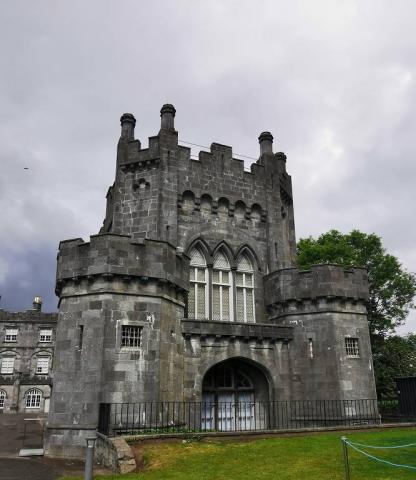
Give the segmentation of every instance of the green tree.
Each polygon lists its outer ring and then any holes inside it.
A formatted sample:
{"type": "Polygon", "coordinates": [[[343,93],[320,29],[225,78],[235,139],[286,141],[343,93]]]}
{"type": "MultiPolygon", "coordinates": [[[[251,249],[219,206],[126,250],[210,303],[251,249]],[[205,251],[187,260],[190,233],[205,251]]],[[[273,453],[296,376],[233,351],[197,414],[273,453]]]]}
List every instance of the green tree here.
{"type": "Polygon", "coordinates": [[[297,245],[299,269],[308,269],[313,264],[332,263],[340,264],[346,268],[353,266],[365,267],[368,271],[370,290],[370,296],[367,308],[370,332],[372,337],[373,351],[376,346],[376,338],[385,336],[393,333],[395,328],[404,323],[410,309],[415,307],[413,302],[416,292],[416,276],[406,270],[395,256],[388,254],[382,244],[381,238],[374,234],[368,234],[355,230],[347,234],[343,234],[336,230],[331,230],[315,239],[311,237],[304,239],[300,239],[297,245]]]}
{"type": "Polygon", "coordinates": [[[397,388],[394,379],[398,377],[416,375],[416,335],[410,334],[405,337],[395,335],[387,337],[378,336],[375,340],[373,359],[378,395],[382,398],[392,398],[396,396],[397,388]]]}

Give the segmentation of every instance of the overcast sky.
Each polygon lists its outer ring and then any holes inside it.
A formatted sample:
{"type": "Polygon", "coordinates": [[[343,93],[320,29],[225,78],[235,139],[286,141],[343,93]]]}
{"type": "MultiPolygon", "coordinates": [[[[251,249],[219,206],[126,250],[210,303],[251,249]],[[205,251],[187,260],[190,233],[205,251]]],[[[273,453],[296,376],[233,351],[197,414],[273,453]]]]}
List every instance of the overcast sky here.
{"type": "MultiPolygon", "coordinates": [[[[163,103],[173,103],[177,109],[176,124],[180,139],[209,146],[214,141],[232,146],[235,153],[258,157],[258,133],[269,129],[275,137],[275,150],[287,153],[287,168],[293,179],[297,237],[315,236],[333,227],[345,232],[355,228],[382,236],[385,246],[411,271],[416,272],[415,159],[416,104],[416,38],[415,33],[416,1],[276,1],[211,0],[105,1],[1,1],[0,6],[0,281],[1,307],[14,310],[30,308],[34,294],[43,295],[45,311],[55,311],[54,278],[58,243],[62,238],[87,237],[98,232],[104,218],[106,189],[114,180],[116,146],[120,132],[119,119],[122,112],[132,112],[137,117],[136,134],[146,148],[147,137],[157,133],[160,125],[159,111],[163,103]]],[[[400,332],[416,331],[416,314],[400,332]]]]}

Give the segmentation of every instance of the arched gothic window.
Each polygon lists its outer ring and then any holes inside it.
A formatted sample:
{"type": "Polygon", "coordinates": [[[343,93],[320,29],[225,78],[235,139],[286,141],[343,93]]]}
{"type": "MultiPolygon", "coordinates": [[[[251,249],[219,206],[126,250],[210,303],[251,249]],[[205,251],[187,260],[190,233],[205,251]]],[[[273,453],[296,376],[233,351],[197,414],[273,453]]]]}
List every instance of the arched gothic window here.
{"type": "Polygon", "coordinates": [[[255,284],[254,267],[252,258],[246,251],[239,255],[236,269],[231,270],[230,260],[224,248],[219,249],[215,255],[212,267],[208,268],[207,260],[200,246],[195,246],[190,251],[190,289],[188,294],[187,311],[187,317],[191,319],[209,319],[217,321],[255,322],[255,307],[254,288],[255,284]]]}
{"type": "Polygon", "coordinates": [[[40,390],[36,389],[32,389],[27,392],[26,397],[26,408],[40,408],[40,404],[42,396],[42,392],[40,390]]]}
{"type": "Polygon", "coordinates": [[[240,322],[254,322],[255,315],[254,292],[254,273],[252,264],[247,254],[243,254],[239,259],[237,266],[236,279],[236,320],[240,322]]]}
{"type": "Polygon", "coordinates": [[[219,251],[214,259],[212,279],[212,308],[213,320],[228,321],[232,320],[232,305],[231,288],[232,284],[230,264],[227,258],[223,252],[219,251]]]}
{"type": "Polygon", "coordinates": [[[4,405],[6,397],[6,392],[4,390],[0,390],[0,410],[2,410],[4,409],[4,405]]]}
{"type": "Polygon", "coordinates": [[[190,263],[190,288],[188,296],[188,318],[203,319],[208,318],[208,273],[206,260],[203,254],[198,248],[194,248],[190,253],[191,260],[190,263]]]}

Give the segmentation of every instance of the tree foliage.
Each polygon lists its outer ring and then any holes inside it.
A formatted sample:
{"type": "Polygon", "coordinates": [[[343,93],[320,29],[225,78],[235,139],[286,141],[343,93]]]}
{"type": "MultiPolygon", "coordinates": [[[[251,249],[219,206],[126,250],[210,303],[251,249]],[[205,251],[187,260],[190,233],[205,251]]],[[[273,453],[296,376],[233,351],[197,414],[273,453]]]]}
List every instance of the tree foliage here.
{"type": "Polygon", "coordinates": [[[340,264],[346,268],[354,266],[365,267],[368,271],[370,290],[370,297],[368,305],[368,317],[370,330],[373,342],[375,336],[382,337],[392,333],[396,327],[404,323],[410,309],[415,307],[413,302],[416,292],[416,276],[406,270],[395,256],[388,254],[382,244],[381,238],[374,234],[368,234],[355,230],[347,234],[343,234],[336,230],[331,230],[315,239],[311,237],[298,240],[298,264],[300,269],[308,269],[313,264],[332,263],[340,264]]]}
{"type": "Polygon", "coordinates": [[[399,377],[416,375],[416,334],[410,334],[405,337],[397,336],[381,337],[379,336],[375,338],[373,348],[373,357],[375,376],[378,395],[382,398],[392,398],[396,396],[397,388],[394,379],[399,377]]]}

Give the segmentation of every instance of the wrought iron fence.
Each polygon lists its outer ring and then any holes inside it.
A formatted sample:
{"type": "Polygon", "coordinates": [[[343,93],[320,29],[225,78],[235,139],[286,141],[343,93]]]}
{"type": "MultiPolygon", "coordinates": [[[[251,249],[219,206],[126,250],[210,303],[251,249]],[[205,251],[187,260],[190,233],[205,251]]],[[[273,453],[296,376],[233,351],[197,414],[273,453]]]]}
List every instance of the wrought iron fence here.
{"type": "Polygon", "coordinates": [[[132,434],[136,435],[154,433],[206,432],[279,430],[327,427],[337,427],[378,424],[380,420],[376,399],[360,399],[358,400],[321,400],[265,402],[152,402],[130,403],[101,403],[100,407],[98,431],[108,436],[132,434]]]}

